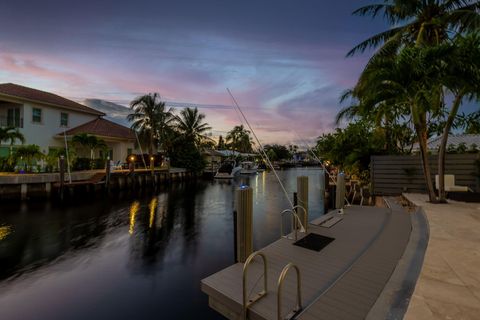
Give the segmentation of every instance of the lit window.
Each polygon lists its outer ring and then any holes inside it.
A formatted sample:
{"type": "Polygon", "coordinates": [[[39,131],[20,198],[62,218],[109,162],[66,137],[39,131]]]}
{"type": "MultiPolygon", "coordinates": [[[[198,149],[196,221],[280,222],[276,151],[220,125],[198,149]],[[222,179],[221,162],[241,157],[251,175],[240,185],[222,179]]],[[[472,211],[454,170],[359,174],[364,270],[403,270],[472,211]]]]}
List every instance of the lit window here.
{"type": "Polygon", "coordinates": [[[63,127],[68,127],[69,114],[67,113],[61,113],[60,116],[60,126],[63,127]]]}
{"type": "Polygon", "coordinates": [[[42,109],[37,108],[33,108],[32,111],[32,122],[37,123],[41,123],[42,121],[42,109]]]}

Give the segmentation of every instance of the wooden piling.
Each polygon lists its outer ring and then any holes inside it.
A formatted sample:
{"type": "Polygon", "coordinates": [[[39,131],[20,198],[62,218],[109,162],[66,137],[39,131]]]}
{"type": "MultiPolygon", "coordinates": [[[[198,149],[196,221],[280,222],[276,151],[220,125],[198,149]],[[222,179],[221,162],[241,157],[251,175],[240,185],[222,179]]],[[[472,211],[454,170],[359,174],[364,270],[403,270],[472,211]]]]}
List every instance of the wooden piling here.
{"type": "Polygon", "coordinates": [[[253,251],[253,237],[252,233],[253,223],[253,189],[247,186],[242,186],[236,190],[235,210],[237,213],[237,257],[237,261],[243,263],[253,251]]]}

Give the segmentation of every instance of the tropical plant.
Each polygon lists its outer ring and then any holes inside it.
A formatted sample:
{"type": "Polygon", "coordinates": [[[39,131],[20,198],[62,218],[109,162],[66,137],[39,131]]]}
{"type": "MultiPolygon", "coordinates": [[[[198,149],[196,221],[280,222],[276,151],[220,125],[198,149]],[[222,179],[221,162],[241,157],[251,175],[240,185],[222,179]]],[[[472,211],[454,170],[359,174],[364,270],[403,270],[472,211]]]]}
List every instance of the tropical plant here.
{"type": "Polygon", "coordinates": [[[19,140],[22,144],[25,143],[25,139],[23,134],[19,132],[19,130],[15,128],[11,127],[7,127],[3,128],[0,128],[0,143],[3,142],[8,142],[9,140],[10,146],[14,144],[16,140],[19,140]]]}
{"type": "Polygon", "coordinates": [[[226,145],[224,140],[222,136],[220,134],[218,142],[217,147],[218,150],[222,150],[226,149],[226,145]]]}
{"type": "Polygon", "coordinates": [[[204,122],[205,116],[204,114],[198,112],[198,108],[189,108],[187,107],[180,111],[180,115],[176,117],[176,129],[184,136],[186,140],[193,142],[196,147],[200,149],[209,143],[214,141],[205,134],[212,129],[208,124],[209,123],[204,122]]]}
{"type": "Polygon", "coordinates": [[[90,159],[92,160],[94,159],[95,151],[99,149],[106,149],[107,147],[105,141],[101,139],[96,136],[87,134],[88,133],[81,133],[73,136],[72,141],[73,143],[89,149],[90,153],[90,159]]]}
{"type": "Polygon", "coordinates": [[[420,147],[423,171],[425,176],[430,201],[434,202],[436,198],[433,188],[427,150],[428,128],[428,119],[431,117],[435,118],[443,109],[443,85],[438,81],[438,64],[432,64],[439,56],[443,55],[445,48],[441,47],[416,47],[405,47],[396,57],[380,57],[373,60],[363,72],[357,84],[349,93],[355,99],[354,110],[356,114],[367,118],[373,115],[384,114],[386,109],[390,113],[402,115],[412,123],[420,147]]]}
{"type": "MultiPolygon", "coordinates": [[[[415,46],[420,47],[430,47],[449,42],[456,36],[470,32],[478,32],[480,25],[480,1],[474,0],[430,0],[426,1],[414,0],[405,1],[399,0],[387,0],[382,4],[369,5],[354,11],[356,15],[368,15],[375,17],[381,13],[392,26],[389,30],[376,35],[364,41],[352,49],[347,55],[351,56],[358,52],[362,52],[369,48],[381,47],[373,56],[365,68],[364,74],[371,68],[377,68],[376,60],[383,60],[387,57],[394,59],[403,48],[415,46]]],[[[427,121],[428,113],[432,114],[439,113],[444,103],[445,93],[441,90],[436,89],[442,87],[437,77],[429,81],[436,81],[436,88],[429,98],[424,92],[421,99],[425,100],[422,108],[415,107],[410,109],[412,118],[421,147],[422,159],[426,160],[426,150],[422,145],[429,132],[424,128],[427,121]],[[432,103],[434,110],[425,111],[426,98],[432,103]]],[[[430,201],[436,200],[431,181],[428,165],[423,161],[424,170],[430,201]]],[[[444,200],[443,183],[443,174],[440,174],[440,199],[444,200]]],[[[448,136],[449,128],[447,119],[445,130],[448,136]]],[[[439,155],[439,162],[443,161],[444,153],[439,155]]],[[[452,109],[454,118],[456,114],[455,103],[452,109]]]]}
{"type": "Polygon", "coordinates": [[[439,77],[438,81],[445,87],[446,93],[452,95],[453,101],[448,116],[446,120],[440,144],[438,157],[439,191],[439,201],[446,202],[446,196],[444,186],[445,156],[447,149],[447,143],[450,132],[462,103],[466,99],[471,100],[480,98],[480,36],[477,34],[470,34],[466,36],[457,36],[452,44],[444,45],[446,48],[444,56],[440,58],[443,63],[439,64],[439,77]]]}
{"type": "Polygon", "coordinates": [[[250,131],[245,129],[243,125],[236,126],[230,131],[229,131],[226,137],[227,146],[234,151],[245,153],[249,153],[253,152],[252,144],[253,144],[252,140],[250,136],[250,131]]]}
{"type": "Polygon", "coordinates": [[[168,135],[170,134],[171,127],[175,119],[172,108],[167,108],[165,102],[161,101],[160,95],[157,93],[152,93],[135,98],[130,104],[130,108],[134,111],[127,116],[127,120],[132,122],[131,128],[138,132],[139,139],[145,142],[150,156],[155,154],[159,146],[165,149],[168,135]]]}
{"type": "Polygon", "coordinates": [[[372,58],[395,55],[402,47],[416,45],[434,45],[439,44],[450,39],[453,34],[475,31],[480,27],[480,1],[476,0],[386,0],[382,3],[364,6],[354,11],[353,15],[377,17],[382,14],[391,26],[388,30],[375,35],[362,42],[349,51],[347,56],[351,56],[359,52],[363,52],[367,49],[381,47],[372,58]]]}
{"type": "Polygon", "coordinates": [[[34,145],[29,145],[21,146],[15,149],[14,156],[17,162],[20,160],[25,166],[25,171],[28,171],[27,172],[32,170],[33,162],[41,159],[45,156],[44,155],[40,150],[40,146],[32,144],[34,145]]]}

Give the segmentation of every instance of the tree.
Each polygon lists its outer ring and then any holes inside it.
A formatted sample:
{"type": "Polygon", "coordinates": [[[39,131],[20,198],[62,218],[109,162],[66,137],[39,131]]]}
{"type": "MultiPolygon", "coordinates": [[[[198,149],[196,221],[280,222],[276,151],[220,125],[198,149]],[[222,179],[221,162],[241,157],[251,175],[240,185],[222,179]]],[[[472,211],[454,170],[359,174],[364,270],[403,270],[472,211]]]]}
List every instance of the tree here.
{"type": "Polygon", "coordinates": [[[226,145],[224,140],[222,136],[220,134],[218,142],[217,147],[218,150],[222,150],[226,149],[226,145]]]}
{"type": "Polygon", "coordinates": [[[25,143],[25,139],[23,134],[19,132],[19,130],[15,128],[11,127],[6,127],[4,128],[0,128],[0,143],[3,142],[10,142],[10,146],[14,144],[16,140],[19,140],[22,144],[25,143]]]}
{"type": "Polygon", "coordinates": [[[16,148],[14,156],[17,160],[18,162],[18,158],[19,158],[25,161],[25,167],[26,171],[29,171],[32,167],[34,159],[35,160],[37,160],[45,156],[44,155],[40,150],[40,147],[37,145],[26,145],[16,148]]]}
{"type": "Polygon", "coordinates": [[[86,133],[79,133],[81,134],[74,135],[72,139],[72,142],[81,146],[89,149],[90,151],[90,160],[94,160],[94,155],[96,150],[99,149],[103,149],[107,148],[105,141],[93,135],[90,135],[86,133]]]}
{"type": "Polygon", "coordinates": [[[250,135],[250,131],[245,129],[243,125],[236,126],[230,131],[229,131],[226,137],[226,141],[229,147],[234,151],[245,153],[249,153],[253,152],[252,143],[253,145],[250,135]]]}
{"type": "Polygon", "coordinates": [[[439,187],[439,202],[446,202],[446,197],[444,185],[445,159],[449,134],[460,107],[465,98],[472,100],[480,98],[480,36],[477,34],[470,34],[465,37],[461,36],[457,36],[452,44],[444,45],[445,49],[443,57],[440,57],[443,63],[439,64],[440,72],[439,81],[453,97],[453,101],[444,128],[439,149],[438,161],[439,187]]]}
{"type": "Polygon", "coordinates": [[[149,156],[151,156],[155,154],[159,145],[163,147],[166,142],[169,131],[175,119],[172,108],[167,108],[165,102],[161,101],[159,93],[152,93],[135,98],[130,104],[130,108],[135,112],[128,115],[126,119],[132,123],[131,128],[137,132],[144,142],[145,141],[148,148],[149,156]]]}
{"type": "Polygon", "coordinates": [[[324,134],[318,138],[315,151],[325,160],[329,161],[334,165],[353,174],[361,175],[365,176],[369,169],[370,157],[373,154],[384,154],[384,149],[385,137],[381,131],[370,122],[365,120],[359,120],[351,123],[349,123],[345,129],[337,128],[334,133],[324,134]]]}
{"type": "Polygon", "coordinates": [[[355,112],[360,115],[381,114],[386,110],[392,110],[409,118],[415,130],[421,153],[422,165],[430,201],[435,203],[436,199],[433,186],[428,158],[427,142],[428,134],[428,121],[429,115],[435,115],[443,110],[443,86],[437,81],[438,75],[438,66],[431,63],[441,55],[444,48],[438,47],[406,47],[395,57],[380,57],[374,60],[363,72],[357,84],[351,92],[352,97],[356,98],[355,112]]]}
{"type": "Polygon", "coordinates": [[[187,107],[181,111],[179,116],[176,119],[177,122],[176,127],[179,132],[184,136],[187,141],[192,141],[197,148],[201,148],[207,143],[213,140],[205,134],[212,129],[208,124],[209,123],[204,122],[205,114],[199,113],[197,108],[189,108],[187,107]]]}
{"type": "Polygon", "coordinates": [[[386,0],[381,4],[373,4],[362,7],[354,11],[353,15],[376,17],[381,14],[392,25],[390,29],[375,35],[362,42],[349,51],[347,56],[351,56],[359,52],[363,52],[367,49],[381,47],[373,57],[395,55],[402,47],[416,45],[435,45],[449,40],[451,34],[473,31],[477,31],[480,26],[480,1],[476,0],[386,0]]]}

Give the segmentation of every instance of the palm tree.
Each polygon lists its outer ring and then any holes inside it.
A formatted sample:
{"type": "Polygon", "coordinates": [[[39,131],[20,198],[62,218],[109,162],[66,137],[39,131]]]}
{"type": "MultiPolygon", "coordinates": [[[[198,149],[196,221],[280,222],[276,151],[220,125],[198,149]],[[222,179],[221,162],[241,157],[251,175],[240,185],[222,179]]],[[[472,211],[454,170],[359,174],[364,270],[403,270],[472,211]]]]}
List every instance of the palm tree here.
{"type": "Polygon", "coordinates": [[[415,45],[434,45],[449,40],[453,34],[475,31],[480,27],[480,1],[476,0],[386,0],[381,4],[373,4],[362,7],[353,12],[354,15],[375,17],[382,14],[392,27],[388,30],[375,35],[362,42],[349,51],[347,56],[352,56],[369,48],[376,48],[380,45],[383,45],[374,56],[391,56],[396,54],[401,47],[415,45]]]}
{"type": "Polygon", "coordinates": [[[252,143],[250,135],[250,131],[245,129],[243,125],[236,126],[230,131],[229,131],[226,137],[226,141],[232,149],[233,151],[237,151],[247,153],[252,152],[252,143]]]}
{"type": "Polygon", "coordinates": [[[131,128],[139,133],[139,136],[143,137],[148,147],[149,156],[152,156],[156,151],[160,143],[161,147],[166,141],[167,130],[169,129],[174,119],[172,107],[167,109],[165,102],[161,101],[159,93],[152,93],[135,98],[129,105],[134,112],[134,113],[128,115],[126,119],[132,123],[131,128]]]}
{"type": "Polygon", "coordinates": [[[443,59],[444,63],[439,65],[442,67],[439,81],[442,83],[448,93],[454,98],[443,131],[440,145],[438,158],[439,190],[439,202],[446,202],[446,197],[444,185],[445,157],[449,134],[460,107],[465,98],[470,100],[475,99],[479,99],[480,95],[480,36],[477,34],[470,34],[465,37],[461,36],[456,37],[453,45],[447,46],[443,59]]]}
{"type": "Polygon", "coordinates": [[[0,128],[0,143],[4,141],[6,141],[4,142],[10,141],[10,145],[14,144],[16,140],[19,140],[22,144],[25,143],[25,139],[23,134],[19,132],[19,130],[15,128],[11,127],[7,127],[5,128],[0,128]]]}
{"type": "Polygon", "coordinates": [[[99,149],[103,149],[107,148],[105,141],[93,135],[90,135],[86,133],[76,134],[72,139],[73,143],[80,145],[83,147],[88,148],[90,151],[90,159],[93,160],[94,156],[95,150],[99,149]]]}
{"type": "Polygon", "coordinates": [[[206,142],[213,140],[207,136],[206,132],[212,129],[206,122],[203,122],[205,118],[205,114],[199,113],[197,108],[189,108],[187,107],[181,111],[179,116],[175,118],[177,122],[176,125],[177,130],[188,140],[193,141],[196,147],[199,148],[206,142]]]}
{"type": "Polygon", "coordinates": [[[443,94],[443,86],[437,81],[438,75],[437,65],[432,64],[442,52],[443,48],[435,47],[408,47],[403,49],[395,60],[388,57],[379,57],[373,61],[371,65],[364,70],[357,84],[350,93],[358,102],[346,113],[367,117],[375,117],[382,116],[387,112],[408,116],[412,123],[416,133],[421,153],[422,165],[430,201],[435,202],[436,200],[429,166],[427,144],[428,132],[428,115],[437,114],[442,108],[442,102],[440,98],[443,94]]]}

